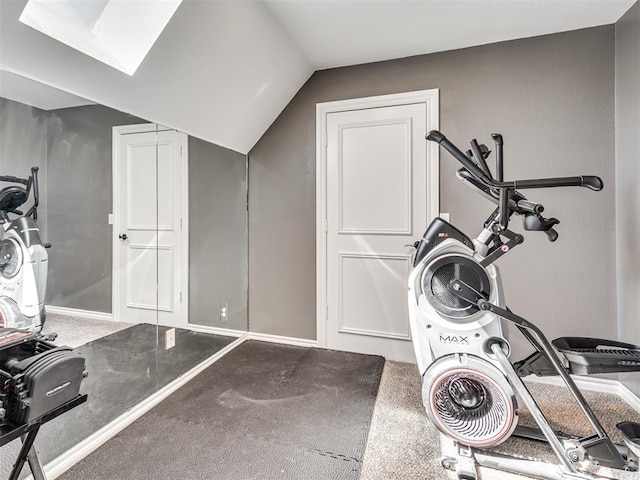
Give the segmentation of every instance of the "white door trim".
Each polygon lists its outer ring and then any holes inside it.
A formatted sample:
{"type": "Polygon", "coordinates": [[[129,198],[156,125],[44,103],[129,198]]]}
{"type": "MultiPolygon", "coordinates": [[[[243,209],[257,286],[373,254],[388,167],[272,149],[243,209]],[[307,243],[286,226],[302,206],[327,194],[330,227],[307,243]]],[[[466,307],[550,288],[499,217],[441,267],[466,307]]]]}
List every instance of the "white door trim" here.
{"type": "MultiPolygon", "coordinates": [[[[116,156],[120,146],[120,136],[130,134],[173,130],[158,124],[148,123],[113,127],[112,144],[112,174],[113,178],[112,219],[112,256],[113,260],[112,267],[112,314],[115,321],[120,321],[117,317],[118,308],[120,303],[119,277],[116,273],[118,268],[120,251],[117,228],[119,211],[117,203],[119,198],[118,171],[118,164],[116,156]]],[[[185,324],[189,321],[189,204],[189,164],[188,139],[183,153],[182,190],[183,194],[182,203],[182,247],[183,251],[182,274],[182,301],[180,311],[181,316],[187,320],[185,324]]]]}
{"type": "MultiPolygon", "coordinates": [[[[362,109],[422,103],[426,104],[427,116],[427,124],[434,129],[439,129],[439,89],[434,89],[322,103],[316,104],[316,304],[317,346],[321,348],[327,348],[327,334],[326,323],[328,315],[327,300],[327,201],[326,195],[327,183],[327,115],[331,113],[362,109]]],[[[437,144],[425,140],[430,161],[427,170],[429,180],[427,185],[428,193],[428,201],[427,212],[428,218],[436,218],[439,213],[439,149],[437,144]]]]}

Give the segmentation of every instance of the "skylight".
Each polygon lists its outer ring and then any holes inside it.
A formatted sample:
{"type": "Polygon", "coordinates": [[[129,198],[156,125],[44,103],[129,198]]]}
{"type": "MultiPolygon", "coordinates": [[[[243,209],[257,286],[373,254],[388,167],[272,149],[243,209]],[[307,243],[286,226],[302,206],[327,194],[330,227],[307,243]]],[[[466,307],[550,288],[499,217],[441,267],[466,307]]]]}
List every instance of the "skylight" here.
{"type": "Polygon", "coordinates": [[[73,48],[129,75],[133,75],[183,0],[29,0],[20,17],[21,22],[73,48]]]}

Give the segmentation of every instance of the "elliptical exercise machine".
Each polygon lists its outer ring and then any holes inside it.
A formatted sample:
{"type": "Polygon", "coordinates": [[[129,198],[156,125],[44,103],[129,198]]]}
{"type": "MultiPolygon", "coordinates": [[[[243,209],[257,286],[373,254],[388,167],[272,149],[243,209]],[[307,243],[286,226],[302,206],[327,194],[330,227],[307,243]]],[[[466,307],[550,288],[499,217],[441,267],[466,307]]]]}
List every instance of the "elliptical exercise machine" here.
{"type": "Polygon", "coordinates": [[[45,248],[49,246],[42,243],[36,222],[38,217],[37,212],[39,204],[38,167],[32,167],[30,176],[25,179],[12,176],[0,176],[0,182],[19,184],[5,187],[0,190],[0,223],[2,227],[0,241],[0,328],[12,328],[40,332],[46,317],[44,304],[47,281],[48,256],[45,248]],[[31,192],[33,192],[33,204],[25,214],[17,209],[29,199],[31,192]],[[12,220],[8,214],[19,215],[12,220]]]}
{"type": "Polygon", "coordinates": [[[609,478],[589,471],[592,465],[637,472],[640,454],[640,423],[622,422],[617,425],[626,445],[614,445],[570,376],[576,374],[640,371],[640,346],[592,338],[566,337],[554,340],[553,345],[566,357],[564,364],[549,341],[537,326],[511,312],[506,305],[499,272],[494,262],[524,240],[523,236],[508,229],[512,214],[522,215],[525,231],[543,231],[552,243],[559,236],[553,227],[559,222],[554,218],[543,218],[543,205],[527,200],[519,189],[582,186],[598,192],[603,188],[602,180],[595,176],[586,176],[508,181],[503,180],[503,140],[500,134],[492,134],[496,152],[496,175],[495,179],[486,163],[490,150],[472,139],[470,151],[463,153],[441,133],[434,130],[426,135],[427,140],[436,142],[463,165],[456,175],[465,183],[476,188],[497,205],[478,236],[472,239],[444,220],[436,217],[418,243],[408,281],[408,298],[411,332],[422,383],[422,396],[427,415],[437,428],[455,442],[456,456],[442,458],[443,467],[454,470],[460,480],[477,480],[476,464],[535,478],[556,480],[609,478]],[[531,374],[559,376],[593,428],[594,434],[579,439],[553,430],[521,378],[531,374]],[[500,444],[513,435],[547,442],[559,460],[557,464],[547,463],[490,452],[486,449],[500,444]],[[514,363],[509,360],[508,325],[515,326],[534,348],[535,352],[524,360],[514,363]],[[539,427],[517,426],[516,391],[539,427]]]}
{"type": "Polygon", "coordinates": [[[25,462],[29,463],[34,479],[45,480],[46,477],[33,444],[41,426],[87,400],[87,394],[80,394],[81,383],[87,375],[84,358],[71,347],[54,345],[55,333],[39,334],[44,324],[46,314],[44,304],[47,281],[48,256],[46,250],[51,245],[42,243],[37,225],[39,200],[38,167],[32,167],[30,175],[27,179],[10,176],[0,176],[0,181],[16,184],[0,189],[0,222],[2,226],[0,238],[0,446],[22,437],[23,443],[7,480],[18,480],[25,462]],[[33,191],[33,204],[25,214],[17,209],[26,202],[33,191]],[[18,216],[11,219],[9,214],[18,216]]]}

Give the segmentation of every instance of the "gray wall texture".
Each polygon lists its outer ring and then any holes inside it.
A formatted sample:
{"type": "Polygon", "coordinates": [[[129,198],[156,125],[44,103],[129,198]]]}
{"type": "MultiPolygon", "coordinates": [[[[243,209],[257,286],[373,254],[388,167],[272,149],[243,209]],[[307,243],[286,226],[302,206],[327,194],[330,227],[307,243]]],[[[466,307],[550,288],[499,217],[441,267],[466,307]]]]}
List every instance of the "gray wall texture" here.
{"type": "MultiPolygon", "coordinates": [[[[614,130],[614,27],[608,26],[377,63],[320,71],[311,77],[249,154],[249,295],[250,331],[312,339],[316,337],[316,305],[315,224],[316,206],[315,103],[435,88],[440,89],[440,131],[465,149],[471,137],[490,144],[492,131],[505,135],[506,179],[551,177],[580,174],[601,175],[606,189],[598,193],[579,188],[530,191],[529,198],[547,206],[546,215],[560,218],[559,240],[551,245],[543,234],[528,232],[524,243],[500,261],[509,308],[541,326],[550,338],[568,335],[616,338],[614,130]]],[[[458,166],[447,153],[440,152],[440,211],[450,213],[452,222],[473,236],[477,233],[494,206],[476,195],[453,176],[458,166]]],[[[513,228],[520,231],[519,219],[514,219],[513,228]]]]}
{"type": "Polygon", "coordinates": [[[49,207],[48,213],[49,229],[48,241],[53,245],[49,252],[49,277],[46,302],[51,305],[101,312],[111,312],[112,298],[112,226],[108,224],[108,214],[112,212],[112,126],[145,123],[146,121],[100,105],[90,105],[49,111],[47,148],[49,207]]]}
{"type": "MultiPolygon", "coordinates": [[[[43,241],[48,241],[47,228],[47,172],[46,151],[47,129],[47,113],[39,109],[0,97],[0,175],[9,175],[24,178],[28,177],[32,166],[39,166],[40,205],[38,209],[38,223],[43,241]]],[[[33,195],[21,210],[27,211],[33,203],[33,195]]],[[[12,184],[2,183],[0,189],[12,184]]]]}
{"type": "MultiPolygon", "coordinates": [[[[640,344],[640,246],[640,3],[636,3],[615,25],[615,36],[616,60],[615,64],[616,152],[616,204],[618,241],[617,245],[618,289],[618,327],[620,340],[629,343],[640,344]]],[[[623,381],[635,394],[640,396],[640,374],[627,374],[622,377],[623,381]]]]}
{"type": "Polygon", "coordinates": [[[189,136],[189,193],[190,251],[189,298],[190,322],[195,324],[240,330],[247,330],[247,182],[246,155],[194,138],[189,136]],[[228,318],[222,323],[220,316],[220,306],[228,304],[228,318]]]}

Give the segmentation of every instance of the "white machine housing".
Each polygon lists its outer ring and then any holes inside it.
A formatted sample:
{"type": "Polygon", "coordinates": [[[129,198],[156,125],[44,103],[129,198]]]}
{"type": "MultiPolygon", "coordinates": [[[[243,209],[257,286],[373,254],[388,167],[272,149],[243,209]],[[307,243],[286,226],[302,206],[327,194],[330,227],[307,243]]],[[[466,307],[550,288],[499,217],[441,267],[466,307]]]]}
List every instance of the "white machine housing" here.
{"type": "Polygon", "coordinates": [[[1,260],[10,264],[0,270],[0,327],[24,329],[32,331],[40,331],[44,322],[45,312],[44,304],[47,281],[48,257],[46,250],[41,241],[38,228],[31,218],[25,216],[4,224],[6,230],[0,240],[0,252],[1,260]]]}
{"type": "MultiPolygon", "coordinates": [[[[508,345],[508,331],[505,321],[490,312],[480,310],[465,318],[448,317],[434,308],[429,301],[423,290],[424,276],[432,263],[449,255],[467,258],[479,264],[482,258],[476,255],[474,250],[458,240],[450,238],[437,245],[417,264],[409,275],[408,286],[408,298],[410,325],[417,362],[421,376],[431,364],[440,357],[453,353],[466,353],[487,359],[485,347],[487,340],[491,338],[499,338],[504,340],[504,344],[508,345]]],[[[487,301],[498,306],[504,306],[504,296],[498,268],[493,264],[483,268],[490,282],[490,295],[487,301]]]]}

